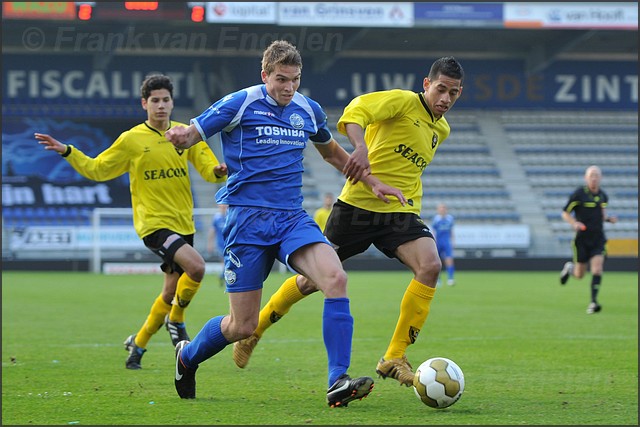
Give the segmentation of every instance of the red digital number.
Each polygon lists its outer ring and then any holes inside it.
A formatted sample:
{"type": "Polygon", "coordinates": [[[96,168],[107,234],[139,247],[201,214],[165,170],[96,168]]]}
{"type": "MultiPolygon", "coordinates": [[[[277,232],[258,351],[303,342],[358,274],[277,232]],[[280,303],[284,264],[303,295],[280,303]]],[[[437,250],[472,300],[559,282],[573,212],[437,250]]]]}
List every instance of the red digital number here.
{"type": "Polygon", "coordinates": [[[157,10],[158,8],[158,2],[124,2],[125,4],[125,8],[126,10],[149,11],[157,10]]]}

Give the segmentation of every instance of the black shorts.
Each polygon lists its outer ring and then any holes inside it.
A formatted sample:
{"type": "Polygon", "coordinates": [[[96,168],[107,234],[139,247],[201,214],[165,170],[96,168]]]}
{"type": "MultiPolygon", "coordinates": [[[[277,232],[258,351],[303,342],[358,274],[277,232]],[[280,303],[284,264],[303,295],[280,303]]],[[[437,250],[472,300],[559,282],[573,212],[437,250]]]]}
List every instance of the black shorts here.
{"type": "Polygon", "coordinates": [[[372,244],[389,258],[395,258],[397,248],[404,243],[423,237],[433,238],[433,235],[428,227],[418,215],[411,213],[384,213],[374,212],[358,208],[338,200],[333,206],[332,210],[327,222],[324,233],[335,249],[341,261],[345,260],[368,249],[372,244]]]}
{"type": "Polygon", "coordinates": [[[181,274],[185,271],[179,265],[174,262],[174,255],[179,248],[186,244],[193,246],[194,234],[183,235],[168,229],[160,229],[143,238],[143,242],[147,248],[162,258],[164,262],[160,266],[161,270],[168,274],[175,272],[181,274]]]}
{"type": "Polygon", "coordinates": [[[588,263],[591,258],[598,255],[606,256],[606,243],[607,241],[603,233],[597,233],[594,235],[589,235],[586,233],[578,233],[573,242],[574,248],[575,260],[579,263],[588,263]]]}

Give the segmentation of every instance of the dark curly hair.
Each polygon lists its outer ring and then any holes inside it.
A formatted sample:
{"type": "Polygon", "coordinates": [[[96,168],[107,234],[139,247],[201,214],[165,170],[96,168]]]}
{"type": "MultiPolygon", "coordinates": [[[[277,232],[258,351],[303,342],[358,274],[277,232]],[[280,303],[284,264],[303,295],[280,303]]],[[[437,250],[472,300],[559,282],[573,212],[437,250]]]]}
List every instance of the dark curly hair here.
{"type": "Polygon", "coordinates": [[[168,76],[160,74],[153,74],[146,77],[142,83],[140,89],[142,98],[148,99],[151,94],[153,90],[165,89],[169,91],[171,98],[173,98],[173,84],[171,80],[168,76]]]}

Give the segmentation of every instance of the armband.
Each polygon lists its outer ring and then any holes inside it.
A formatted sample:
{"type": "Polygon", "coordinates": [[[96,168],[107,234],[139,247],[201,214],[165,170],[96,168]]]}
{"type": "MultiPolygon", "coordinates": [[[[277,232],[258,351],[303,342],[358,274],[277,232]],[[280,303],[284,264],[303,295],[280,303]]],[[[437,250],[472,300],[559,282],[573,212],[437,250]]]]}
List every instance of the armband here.
{"type": "Polygon", "coordinates": [[[62,157],[67,157],[71,153],[72,149],[71,145],[67,145],[67,147],[64,153],[61,154],[62,157]]]}

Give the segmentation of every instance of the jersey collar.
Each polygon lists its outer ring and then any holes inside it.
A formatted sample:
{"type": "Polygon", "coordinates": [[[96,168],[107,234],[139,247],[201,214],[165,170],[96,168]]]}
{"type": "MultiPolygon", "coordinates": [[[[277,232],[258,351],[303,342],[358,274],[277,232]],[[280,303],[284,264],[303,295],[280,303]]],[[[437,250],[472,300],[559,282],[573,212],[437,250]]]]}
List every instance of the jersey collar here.
{"type": "Polygon", "coordinates": [[[437,122],[440,119],[435,117],[429,108],[427,104],[423,94],[421,93],[417,93],[417,94],[422,105],[427,113],[430,117],[433,123],[437,122]]]}
{"type": "Polygon", "coordinates": [[[267,102],[268,103],[276,107],[280,107],[279,106],[275,99],[272,98],[268,93],[266,89],[266,85],[263,85],[262,87],[262,91],[264,95],[267,102]]]}
{"type": "MultiPolygon", "coordinates": [[[[146,120],[144,123],[144,124],[148,129],[154,132],[160,134],[158,135],[163,136],[163,133],[162,133],[158,130],[150,125],[146,120]]],[[[172,122],[170,120],[169,123],[169,127],[165,130],[169,130],[172,126],[172,122]]]]}

